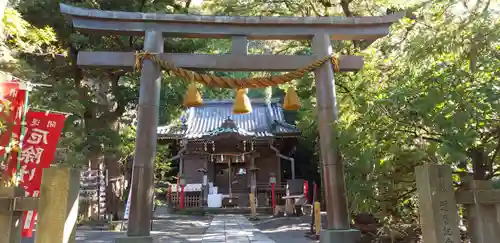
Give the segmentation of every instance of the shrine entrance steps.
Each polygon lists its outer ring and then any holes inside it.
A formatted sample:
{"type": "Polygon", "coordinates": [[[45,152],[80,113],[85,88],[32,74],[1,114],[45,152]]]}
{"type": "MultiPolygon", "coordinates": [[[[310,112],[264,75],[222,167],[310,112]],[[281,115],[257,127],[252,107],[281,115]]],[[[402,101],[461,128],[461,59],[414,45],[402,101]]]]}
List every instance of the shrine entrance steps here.
{"type": "Polygon", "coordinates": [[[250,223],[246,217],[242,215],[215,215],[209,227],[203,236],[202,243],[276,243],[259,230],[254,227],[252,223],[250,223]]]}

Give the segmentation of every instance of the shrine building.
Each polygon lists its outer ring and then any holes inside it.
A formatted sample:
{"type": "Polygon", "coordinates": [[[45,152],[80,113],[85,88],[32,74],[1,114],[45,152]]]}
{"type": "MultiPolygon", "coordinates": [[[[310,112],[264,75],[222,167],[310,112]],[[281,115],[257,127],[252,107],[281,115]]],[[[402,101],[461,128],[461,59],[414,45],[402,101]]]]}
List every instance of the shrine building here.
{"type": "Polygon", "coordinates": [[[269,206],[270,177],[275,175],[276,181],[276,191],[278,195],[284,195],[286,181],[295,177],[295,163],[292,157],[300,131],[293,125],[286,122],[282,105],[276,101],[266,101],[262,99],[251,99],[252,112],[245,114],[232,114],[233,100],[205,100],[201,106],[193,107],[186,109],[180,119],[168,125],[157,127],[158,143],[163,144],[171,144],[170,148],[174,157],[173,166],[177,167],[185,182],[187,191],[201,191],[202,185],[210,185],[209,194],[216,193],[235,198],[237,206],[248,206],[248,196],[252,172],[255,174],[257,200],[260,206],[269,206]],[[207,182],[203,183],[204,177],[207,182]]]}

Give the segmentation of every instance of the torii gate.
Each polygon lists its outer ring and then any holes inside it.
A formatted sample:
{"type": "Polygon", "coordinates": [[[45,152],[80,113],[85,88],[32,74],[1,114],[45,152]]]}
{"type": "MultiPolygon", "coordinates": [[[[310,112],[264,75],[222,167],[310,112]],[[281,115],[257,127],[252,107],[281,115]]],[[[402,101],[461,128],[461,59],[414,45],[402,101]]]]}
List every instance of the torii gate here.
{"type": "MultiPolygon", "coordinates": [[[[61,11],[78,31],[92,33],[145,36],[144,51],[152,53],[161,53],[160,58],[178,67],[190,69],[202,69],[232,71],[291,71],[303,67],[332,54],[331,40],[375,40],[388,34],[390,26],[401,18],[403,14],[396,14],[378,17],[242,17],[232,16],[209,16],[107,11],[79,8],[64,4],[60,4],[61,11]],[[163,53],[164,37],[213,38],[232,38],[232,50],[230,54],[218,55],[207,55],[180,53],[163,53]],[[315,55],[248,55],[248,39],[312,40],[312,49],[315,55]]],[[[338,242],[353,243],[359,235],[358,231],[350,229],[343,165],[336,138],[337,133],[334,124],[338,117],[338,112],[335,89],[334,74],[331,63],[325,62],[315,73],[320,150],[327,207],[327,220],[328,230],[321,232],[321,242],[338,242]]],[[[150,60],[144,58],[140,82],[140,92],[135,154],[133,166],[132,198],[127,236],[134,237],[135,242],[150,242],[150,221],[152,214],[154,156],[156,151],[156,144],[161,75],[161,69],[150,60]]],[[[135,52],[87,52],[81,51],[78,55],[78,65],[121,68],[132,68],[135,64],[135,52]]],[[[340,61],[340,71],[353,71],[360,70],[364,64],[361,56],[341,56],[340,61]]]]}

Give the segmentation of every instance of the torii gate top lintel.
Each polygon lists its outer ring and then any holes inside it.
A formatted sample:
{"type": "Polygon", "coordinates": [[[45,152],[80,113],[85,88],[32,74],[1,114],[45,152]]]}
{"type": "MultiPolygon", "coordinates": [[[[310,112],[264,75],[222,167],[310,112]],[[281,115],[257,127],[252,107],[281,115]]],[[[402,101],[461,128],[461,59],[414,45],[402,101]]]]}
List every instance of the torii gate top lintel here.
{"type": "Polygon", "coordinates": [[[167,36],[174,37],[215,38],[225,38],[238,35],[245,36],[249,39],[309,39],[317,33],[328,33],[332,40],[350,40],[375,39],[388,35],[390,25],[399,20],[405,13],[398,13],[384,16],[366,17],[271,17],[259,16],[255,17],[243,16],[216,16],[181,14],[145,13],[137,12],[107,11],[75,7],[70,5],[60,4],[60,10],[77,30],[94,33],[98,32],[129,35],[144,35],[146,30],[153,29],[162,32],[167,36]]]}

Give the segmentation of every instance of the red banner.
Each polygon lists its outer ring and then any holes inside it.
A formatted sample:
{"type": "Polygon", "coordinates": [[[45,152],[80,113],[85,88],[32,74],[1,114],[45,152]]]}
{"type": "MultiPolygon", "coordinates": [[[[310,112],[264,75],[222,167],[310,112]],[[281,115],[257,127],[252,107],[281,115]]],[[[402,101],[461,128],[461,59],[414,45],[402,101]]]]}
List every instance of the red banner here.
{"type": "MultiPolygon", "coordinates": [[[[22,145],[22,149],[20,157],[20,179],[19,186],[25,189],[27,196],[38,197],[42,176],[42,170],[49,167],[55,155],[56,149],[64,124],[66,117],[67,116],[63,114],[33,111],[29,110],[26,115],[26,123],[25,134],[22,145]]],[[[34,224],[34,220],[36,216],[36,211],[24,212],[23,227],[22,237],[31,237],[34,224]]],[[[17,167],[17,157],[12,157],[7,173],[14,174],[17,167]]]]}
{"type": "Polygon", "coordinates": [[[23,112],[23,108],[26,95],[26,91],[23,84],[19,82],[12,81],[8,82],[0,82],[0,95],[1,99],[0,110],[0,114],[4,123],[5,127],[0,131],[0,156],[5,155],[6,149],[9,145],[13,133],[20,134],[20,125],[23,112]]]}

